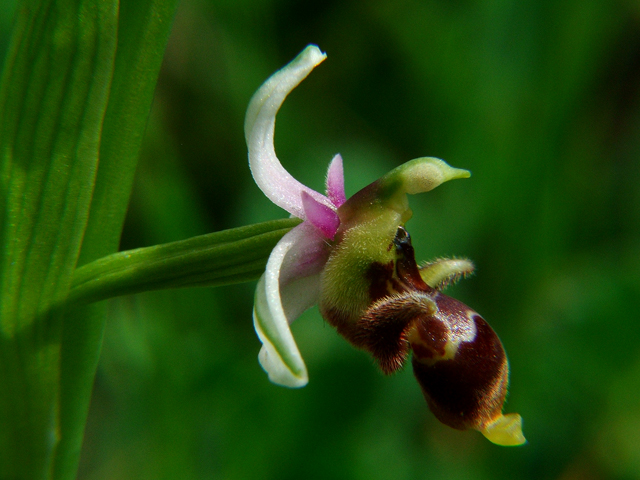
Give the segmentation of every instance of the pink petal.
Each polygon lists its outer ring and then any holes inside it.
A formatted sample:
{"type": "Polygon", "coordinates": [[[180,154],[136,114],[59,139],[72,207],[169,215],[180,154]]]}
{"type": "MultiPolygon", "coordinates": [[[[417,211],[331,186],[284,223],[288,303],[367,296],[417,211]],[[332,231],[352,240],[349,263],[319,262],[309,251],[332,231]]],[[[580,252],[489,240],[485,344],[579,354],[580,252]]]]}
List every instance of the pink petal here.
{"type": "Polygon", "coordinates": [[[344,182],[343,163],[341,155],[337,154],[333,159],[328,169],[326,181],[326,192],[330,201],[338,208],[346,201],[346,197],[344,187],[344,182]]]}
{"type": "Polygon", "coordinates": [[[324,237],[328,239],[333,240],[340,224],[340,220],[336,211],[303,192],[302,191],[301,197],[305,215],[308,222],[319,229],[324,237]]]}

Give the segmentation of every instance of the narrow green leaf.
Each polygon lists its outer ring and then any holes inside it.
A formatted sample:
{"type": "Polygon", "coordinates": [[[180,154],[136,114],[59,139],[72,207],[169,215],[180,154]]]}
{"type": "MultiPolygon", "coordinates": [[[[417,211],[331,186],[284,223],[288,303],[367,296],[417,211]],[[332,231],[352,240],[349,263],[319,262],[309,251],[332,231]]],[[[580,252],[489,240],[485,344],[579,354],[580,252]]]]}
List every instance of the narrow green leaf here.
{"type": "Polygon", "coordinates": [[[160,289],[201,286],[214,286],[258,279],[264,271],[270,253],[282,236],[299,223],[300,219],[290,218],[227,230],[167,244],[121,252],[97,260],[78,269],[75,274],[69,302],[93,302],[116,296],[160,289]]]}
{"type": "Polygon", "coordinates": [[[109,104],[104,123],[99,165],[90,217],[82,250],[80,265],[117,251],[131,192],[136,167],[163,56],[178,0],[120,0],[120,8],[117,57],[109,104]]]}
{"type": "Polygon", "coordinates": [[[2,240],[5,250],[2,260],[2,331],[10,335],[31,322],[36,314],[45,312],[54,302],[64,298],[75,265],[86,223],[97,165],[101,126],[105,110],[115,50],[116,7],[103,2],[67,2],[63,7],[50,0],[43,0],[21,10],[31,21],[20,22],[29,35],[18,31],[4,76],[0,108],[0,144],[3,168],[5,208],[2,220],[2,240]]]}
{"type": "Polygon", "coordinates": [[[0,470],[6,478],[37,478],[49,476],[59,437],[58,419],[59,355],[61,316],[52,309],[64,301],[69,290],[87,221],[98,160],[101,128],[106,108],[116,48],[117,2],[32,0],[19,7],[17,25],[6,61],[0,91],[0,157],[2,177],[2,201],[0,241],[4,252],[0,260],[0,374],[4,385],[0,392],[0,470]]]}
{"type": "MultiPolygon", "coordinates": [[[[131,190],[140,148],[152,101],[158,74],[178,0],[120,0],[117,51],[108,107],[103,125],[99,167],[96,177],[94,195],[79,261],[81,265],[117,251],[131,190]]],[[[57,453],[54,478],[60,479],[73,478],[77,467],[95,372],[97,366],[106,316],[105,304],[97,304],[67,310],[62,332],[60,414],[60,445],[57,453]]]]}

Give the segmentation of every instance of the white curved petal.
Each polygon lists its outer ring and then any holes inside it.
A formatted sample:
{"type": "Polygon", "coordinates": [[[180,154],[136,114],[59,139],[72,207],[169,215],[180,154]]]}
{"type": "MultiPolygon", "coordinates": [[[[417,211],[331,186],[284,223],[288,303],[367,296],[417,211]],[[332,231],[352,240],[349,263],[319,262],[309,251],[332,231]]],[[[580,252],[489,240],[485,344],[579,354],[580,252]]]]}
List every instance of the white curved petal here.
{"type": "Polygon", "coordinates": [[[293,388],[304,387],[308,382],[308,376],[306,368],[286,321],[281,319],[278,315],[273,315],[269,310],[265,285],[265,274],[259,281],[256,291],[253,315],[254,327],[262,345],[258,358],[262,367],[268,374],[270,381],[277,384],[293,388]]]}
{"type": "Polygon", "coordinates": [[[263,346],[259,355],[259,361],[272,382],[289,387],[303,387],[308,381],[307,370],[294,339],[289,326],[301,313],[318,301],[320,280],[318,276],[326,261],[327,253],[323,239],[312,225],[304,223],[294,228],[282,238],[271,253],[265,273],[261,278],[256,289],[254,309],[254,326],[263,346]]]}
{"type": "Polygon", "coordinates": [[[249,163],[253,177],[260,188],[270,200],[298,218],[306,219],[300,195],[303,190],[319,202],[332,207],[330,200],[323,195],[301,184],[284,169],[275,153],[274,144],[275,117],[285,98],[326,56],[316,45],[309,45],[290,63],[270,77],[252,97],[245,118],[245,136],[249,153],[249,163]]]}

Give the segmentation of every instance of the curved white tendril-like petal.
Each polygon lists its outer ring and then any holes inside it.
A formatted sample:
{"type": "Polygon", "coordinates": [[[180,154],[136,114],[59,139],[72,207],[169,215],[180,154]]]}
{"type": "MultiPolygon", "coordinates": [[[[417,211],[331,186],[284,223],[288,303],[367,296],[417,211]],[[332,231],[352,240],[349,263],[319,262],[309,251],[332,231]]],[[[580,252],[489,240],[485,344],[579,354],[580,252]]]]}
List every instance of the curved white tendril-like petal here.
{"type": "Polygon", "coordinates": [[[337,209],[346,201],[344,183],[343,162],[341,154],[335,155],[330,164],[328,169],[326,181],[326,190],[327,196],[337,209]]]}
{"type": "Polygon", "coordinates": [[[328,255],[323,237],[317,234],[316,227],[306,222],[299,225],[286,234],[275,247],[270,256],[265,273],[261,278],[257,286],[254,305],[254,327],[263,345],[259,355],[260,364],[268,374],[271,381],[284,386],[295,388],[305,386],[308,381],[307,370],[294,339],[289,326],[300,314],[318,301],[320,282],[319,275],[328,255]]]}
{"type": "Polygon", "coordinates": [[[300,183],[284,169],[275,153],[274,140],[275,117],[285,98],[326,56],[316,45],[309,45],[290,63],[270,77],[253,96],[250,102],[245,119],[245,136],[249,153],[249,162],[252,174],[259,187],[271,201],[298,218],[306,219],[300,195],[302,190],[319,202],[331,207],[331,201],[326,197],[300,183]]]}

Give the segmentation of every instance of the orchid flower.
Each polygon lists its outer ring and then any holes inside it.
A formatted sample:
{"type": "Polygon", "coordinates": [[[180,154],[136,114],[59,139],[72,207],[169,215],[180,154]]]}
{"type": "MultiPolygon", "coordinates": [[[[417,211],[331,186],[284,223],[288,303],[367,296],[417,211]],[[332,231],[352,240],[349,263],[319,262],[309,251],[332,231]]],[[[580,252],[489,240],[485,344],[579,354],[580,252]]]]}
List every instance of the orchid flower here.
{"type": "Polygon", "coordinates": [[[390,374],[402,368],[411,351],[414,373],[430,408],[439,420],[453,428],[478,430],[492,442],[503,445],[519,445],[525,442],[519,414],[501,414],[508,383],[508,364],[503,346],[495,333],[482,317],[464,304],[441,293],[444,287],[473,271],[473,264],[467,259],[442,259],[418,267],[405,224],[412,216],[406,195],[426,192],[449,180],[470,177],[469,171],[451,167],[442,160],[428,157],[415,159],[396,168],[347,200],[345,196],[342,157],[337,154],[329,164],[324,195],[301,184],[283,168],[274,150],[275,117],[285,98],[327,56],[311,44],[290,63],[267,80],[251,99],[246,115],[245,130],[251,171],[257,184],[270,200],[302,221],[282,238],[273,250],[256,290],[253,316],[255,329],[262,345],[258,359],[272,382],[289,387],[303,387],[308,381],[307,370],[289,326],[304,311],[317,303],[324,319],[353,345],[369,352],[384,373],[390,374]]]}

